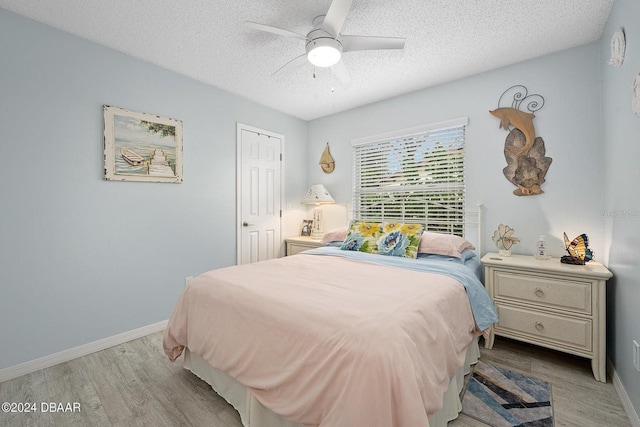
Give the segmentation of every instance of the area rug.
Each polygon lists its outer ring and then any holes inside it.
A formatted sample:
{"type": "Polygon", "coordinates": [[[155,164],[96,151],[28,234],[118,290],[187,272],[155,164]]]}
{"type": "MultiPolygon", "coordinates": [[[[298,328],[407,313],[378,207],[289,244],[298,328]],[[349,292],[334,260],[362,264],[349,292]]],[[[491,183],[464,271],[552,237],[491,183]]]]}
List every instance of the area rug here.
{"type": "Polygon", "coordinates": [[[548,382],[513,371],[479,361],[470,378],[462,402],[462,413],[468,416],[483,422],[492,427],[520,426],[525,427],[554,427],[552,404],[551,386],[548,382]]]}

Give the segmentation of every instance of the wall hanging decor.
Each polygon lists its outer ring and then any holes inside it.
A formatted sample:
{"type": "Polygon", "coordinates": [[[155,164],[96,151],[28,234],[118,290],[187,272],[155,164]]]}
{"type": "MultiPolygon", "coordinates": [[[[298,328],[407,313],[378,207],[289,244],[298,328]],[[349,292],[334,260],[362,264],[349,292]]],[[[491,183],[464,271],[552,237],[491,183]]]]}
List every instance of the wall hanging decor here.
{"type": "Polygon", "coordinates": [[[328,174],[332,173],[335,168],[335,161],[331,155],[329,147],[329,143],[327,143],[325,149],[322,154],[321,158],[319,162],[323,171],[328,174]]]}
{"type": "Polygon", "coordinates": [[[635,78],[632,84],[632,112],[636,115],[640,116],[640,73],[635,78]]]}
{"type": "Polygon", "coordinates": [[[150,114],[131,111],[116,107],[104,105],[104,150],[105,180],[128,181],[165,182],[182,183],[182,121],[150,114]]]}
{"type": "Polygon", "coordinates": [[[611,41],[611,56],[608,63],[616,68],[620,68],[624,62],[626,45],[625,38],[624,30],[621,28],[613,34],[611,41]]]}
{"type": "Polygon", "coordinates": [[[589,242],[588,236],[585,234],[581,234],[571,241],[570,242],[565,232],[564,234],[563,232],[566,249],[569,254],[570,255],[561,257],[561,263],[583,265],[593,259],[594,253],[588,248],[589,242]]]}
{"type": "Polygon", "coordinates": [[[500,119],[500,127],[510,132],[505,140],[504,155],[508,165],[502,170],[506,178],[518,188],[512,192],[516,195],[523,196],[542,194],[541,186],[545,181],[545,176],[552,161],[551,157],[545,157],[545,149],[544,140],[540,137],[536,137],[533,123],[534,113],[542,108],[544,104],[544,99],[541,95],[535,94],[529,95],[526,87],[522,85],[515,85],[506,90],[499,99],[498,108],[489,112],[500,119]],[[512,97],[511,106],[502,106],[510,96],[512,97]],[[524,104],[527,111],[519,109],[524,104]]]}
{"type": "Polygon", "coordinates": [[[496,245],[498,249],[501,256],[511,256],[511,247],[520,241],[517,237],[513,236],[515,230],[507,225],[500,224],[497,229],[493,234],[492,239],[496,245]]]}

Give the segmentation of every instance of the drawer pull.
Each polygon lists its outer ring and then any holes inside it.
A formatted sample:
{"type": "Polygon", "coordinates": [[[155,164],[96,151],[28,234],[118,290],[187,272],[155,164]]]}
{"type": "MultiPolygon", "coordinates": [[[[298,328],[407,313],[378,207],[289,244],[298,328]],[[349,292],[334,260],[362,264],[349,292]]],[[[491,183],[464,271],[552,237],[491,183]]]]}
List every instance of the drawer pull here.
{"type": "Polygon", "coordinates": [[[541,298],[544,296],[544,291],[540,288],[539,287],[535,289],[535,295],[541,298]]]}
{"type": "Polygon", "coordinates": [[[536,321],[535,326],[536,329],[541,332],[544,330],[544,326],[540,321],[536,321]]]}

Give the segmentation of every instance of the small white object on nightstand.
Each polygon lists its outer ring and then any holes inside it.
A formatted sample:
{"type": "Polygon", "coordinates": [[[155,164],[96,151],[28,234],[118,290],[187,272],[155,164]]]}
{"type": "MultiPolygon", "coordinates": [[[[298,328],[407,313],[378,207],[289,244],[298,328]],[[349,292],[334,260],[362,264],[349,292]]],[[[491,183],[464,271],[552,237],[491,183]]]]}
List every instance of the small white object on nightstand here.
{"type": "Polygon", "coordinates": [[[534,257],[537,259],[543,260],[547,260],[551,258],[547,253],[547,249],[545,235],[540,235],[539,239],[537,242],[536,248],[536,252],[534,253],[534,257]]]}

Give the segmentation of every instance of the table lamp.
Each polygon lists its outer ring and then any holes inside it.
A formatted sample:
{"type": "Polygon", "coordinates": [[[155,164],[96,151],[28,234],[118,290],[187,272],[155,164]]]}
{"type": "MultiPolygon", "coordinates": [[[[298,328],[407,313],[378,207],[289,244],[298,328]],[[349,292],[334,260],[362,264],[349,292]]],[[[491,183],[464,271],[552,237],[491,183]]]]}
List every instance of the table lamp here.
{"type": "Polygon", "coordinates": [[[313,184],[304,197],[301,202],[303,204],[311,204],[316,205],[313,211],[313,220],[311,238],[315,240],[319,240],[324,236],[322,212],[320,205],[325,204],[332,204],[336,202],[322,184],[313,184]]]}

